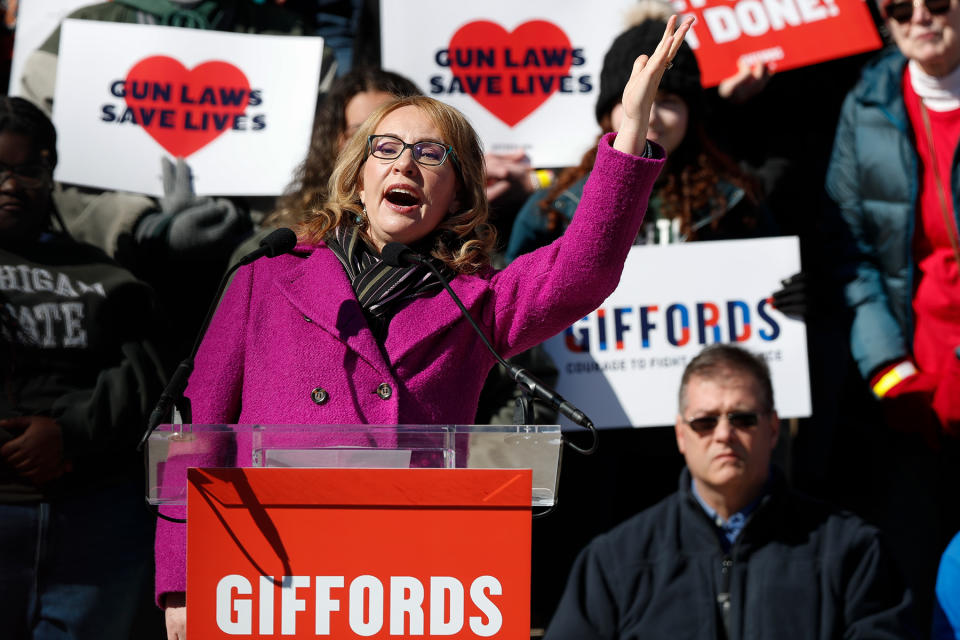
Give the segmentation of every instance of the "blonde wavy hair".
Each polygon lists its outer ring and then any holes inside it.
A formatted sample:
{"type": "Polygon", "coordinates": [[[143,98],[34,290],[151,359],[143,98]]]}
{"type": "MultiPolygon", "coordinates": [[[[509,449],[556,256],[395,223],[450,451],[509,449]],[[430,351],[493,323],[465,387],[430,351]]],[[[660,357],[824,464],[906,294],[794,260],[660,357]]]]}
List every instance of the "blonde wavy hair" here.
{"type": "MultiPolygon", "coordinates": [[[[457,199],[461,210],[447,215],[426,238],[430,245],[430,254],[444,263],[456,273],[473,273],[490,264],[489,255],[496,243],[496,232],[488,222],[488,204],[485,192],[485,172],[482,147],[475,131],[460,111],[435,99],[423,96],[411,96],[396,100],[377,109],[349,141],[337,160],[328,184],[328,200],[320,208],[309,211],[304,222],[297,229],[300,242],[316,245],[338,226],[351,226],[363,210],[359,195],[362,188],[362,171],[367,158],[367,140],[387,115],[400,108],[413,106],[425,113],[440,131],[443,141],[453,147],[457,162],[453,165],[458,179],[457,199]]],[[[360,232],[369,245],[373,245],[365,227],[360,232]]]]}

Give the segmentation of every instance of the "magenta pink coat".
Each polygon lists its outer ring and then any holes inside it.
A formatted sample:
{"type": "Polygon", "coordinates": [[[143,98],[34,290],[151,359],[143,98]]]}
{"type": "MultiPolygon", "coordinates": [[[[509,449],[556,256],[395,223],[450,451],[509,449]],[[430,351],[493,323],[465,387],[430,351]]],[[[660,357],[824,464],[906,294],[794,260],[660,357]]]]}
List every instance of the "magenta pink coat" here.
{"type": "MultiPolygon", "coordinates": [[[[258,261],[239,271],[220,304],[198,354],[188,389],[195,424],[472,424],[481,388],[494,360],[445,291],[416,299],[395,313],[382,346],[372,335],[342,266],[332,252],[322,244],[299,253],[258,261]],[[315,400],[318,387],[328,394],[320,405],[315,400]]],[[[656,146],[658,158],[644,159],[612,149],[613,133],[604,138],[577,212],[562,238],[532,253],[520,256],[504,270],[456,276],[451,285],[502,356],[508,357],[542,342],[599,307],[618,285],[624,262],[641,222],[652,187],[663,165],[663,152],[656,146]]],[[[185,526],[158,521],[156,555],[156,594],[185,591],[185,526]]]]}

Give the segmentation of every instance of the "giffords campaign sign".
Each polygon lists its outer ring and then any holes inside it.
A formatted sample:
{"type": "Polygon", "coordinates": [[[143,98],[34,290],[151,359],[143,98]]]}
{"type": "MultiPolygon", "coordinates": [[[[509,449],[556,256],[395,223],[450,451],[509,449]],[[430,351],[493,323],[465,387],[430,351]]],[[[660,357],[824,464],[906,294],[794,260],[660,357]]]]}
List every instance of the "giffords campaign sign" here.
{"type": "Polygon", "coordinates": [[[233,34],[169,27],[68,20],[63,23],[53,117],[59,132],[60,159],[55,178],[64,182],[160,195],[160,158],[164,155],[186,158],[193,171],[195,191],[199,194],[275,195],[282,191],[306,153],[310,139],[323,41],[317,38],[233,34]]]}
{"type": "Polygon", "coordinates": [[[599,309],[544,344],[559,370],[558,391],[590,416],[598,427],[672,425],[677,411],[677,395],[684,366],[706,345],[722,342],[736,344],[763,356],[771,369],[776,404],[780,417],[801,417],[811,415],[805,324],[785,316],[771,306],[770,295],[782,286],[779,281],[801,270],[797,237],[767,239],[707,242],[636,247],[631,250],[619,286],[599,309]]]}
{"type": "Polygon", "coordinates": [[[562,166],[578,164],[580,157],[594,142],[599,131],[595,121],[594,111],[604,53],[617,34],[625,28],[624,13],[634,4],[632,0],[604,0],[590,4],[568,0],[488,0],[482,3],[453,3],[442,0],[381,0],[381,24],[390,26],[381,30],[383,66],[411,78],[425,93],[453,105],[465,113],[477,129],[488,152],[523,148],[536,166],[562,166]]]}
{"type": "Polygon", "coordinates": [[[446,469],[189,469],[188,511],[187,635],[192,638],[214,639],[275,637],[352,639],[373,638],[515,639],[528,637],[530,626],[530,470],[446,469]]]}

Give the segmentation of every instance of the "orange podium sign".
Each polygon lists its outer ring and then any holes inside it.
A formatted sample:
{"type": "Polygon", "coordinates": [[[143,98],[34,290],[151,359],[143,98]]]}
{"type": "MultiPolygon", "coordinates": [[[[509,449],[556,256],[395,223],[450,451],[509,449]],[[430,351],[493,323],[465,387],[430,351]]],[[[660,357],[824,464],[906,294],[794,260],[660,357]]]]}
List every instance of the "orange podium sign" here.
{"type": "Polygon", "coordinates": [[[529,636],[531,501],[530,470],[446,469],[229,469],[189,469],[188,474],[187,635],[192,638],[252,638],[280,636],[298,638],[372,638],[419,637],[516,639],[529,636]]]}

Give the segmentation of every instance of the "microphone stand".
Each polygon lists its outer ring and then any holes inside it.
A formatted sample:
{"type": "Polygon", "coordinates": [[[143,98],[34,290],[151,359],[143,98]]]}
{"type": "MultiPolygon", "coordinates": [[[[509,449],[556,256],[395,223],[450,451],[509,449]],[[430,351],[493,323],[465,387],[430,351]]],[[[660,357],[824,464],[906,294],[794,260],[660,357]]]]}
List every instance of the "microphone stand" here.
{"type": "Polygon", "coordinates": [[[272,258],[289,252],[296,246],[296,234],[288,228],[279,228],[269,234],[261,241],[258,249],[246,255],[228,269],[222,278],[189,354],[178,366],[162,393],[148,420],[146,429],[137,446],[137,451],[141,451],[149,437],[160,423],[169,413],[172,407],[176,407],[184,424],[190,424],[192,420],[192,411],[190,401],[184,394],[187,385],[195,365],[194,360],[223,293],[233,274],[237,269],[265,256],[272,258]]]}
{"type": "Polygon", "coordinates": [[[558,412],[570,419],[574,423],[588,430],[592,437],[591,445],[583,448],[566,439],[566,442],[572,449],[584,455],[590,455],[595,452],[598,446],[598,432],[590,419],[581,411],[524,369],[516,367],[503,359],[497,352],[438,269],[427,259],[400,243],[387,243],[381,252],[382,259],[389,264],[398,266],[404,261],[414,262],[426,266],[437,278],[499,364],[505,368],[508,374],[528,397],[524,405],[520,406],[524,401],[523,396],[518,399],[518,412],[522,412],[525,423],[532,423],[532,404],[529,397],[539,399],[556,408],[558,412]]]}

